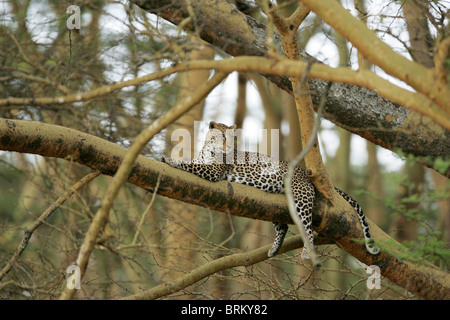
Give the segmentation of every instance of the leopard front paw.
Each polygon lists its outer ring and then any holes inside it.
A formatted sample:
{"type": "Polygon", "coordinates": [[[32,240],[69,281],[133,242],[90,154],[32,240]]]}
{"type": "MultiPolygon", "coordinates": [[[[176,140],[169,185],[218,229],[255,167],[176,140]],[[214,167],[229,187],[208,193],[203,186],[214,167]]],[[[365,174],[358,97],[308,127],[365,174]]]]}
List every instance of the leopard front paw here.
{"type": "Polygon", "coordinates": [[[166,156],[165,155],[161,157],[161,162],[168,164],[172,166],[174,166],[172,165],[176,162],[171,158],[172,157],[166,156]]]}
{"type": "Polygon", "coordinates": [[[177,168],[178,166],[178,162],[170,157],[168,156],[162,156],[161,158],[161,162],[164,163],[168,164],[170,166],[177,168]]]}

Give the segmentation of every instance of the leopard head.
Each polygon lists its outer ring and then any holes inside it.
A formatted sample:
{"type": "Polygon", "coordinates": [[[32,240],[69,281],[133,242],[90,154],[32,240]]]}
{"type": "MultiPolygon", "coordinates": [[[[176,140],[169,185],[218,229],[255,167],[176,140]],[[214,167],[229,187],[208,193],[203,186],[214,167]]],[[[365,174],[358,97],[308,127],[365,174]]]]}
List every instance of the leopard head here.
{"type": "Polygon", "coordinates": [[[212,121],[211,121],[209,125],[209,129],[206,135],[205,143],[202,149],[202,157],[206,160],[206,158],[214,158],[216,161],[206,161],[209,162],[213,162],[224,161],[227,154],[234,152],[235,145],[234,141],[236,125],[230,126],[212,121]]]}

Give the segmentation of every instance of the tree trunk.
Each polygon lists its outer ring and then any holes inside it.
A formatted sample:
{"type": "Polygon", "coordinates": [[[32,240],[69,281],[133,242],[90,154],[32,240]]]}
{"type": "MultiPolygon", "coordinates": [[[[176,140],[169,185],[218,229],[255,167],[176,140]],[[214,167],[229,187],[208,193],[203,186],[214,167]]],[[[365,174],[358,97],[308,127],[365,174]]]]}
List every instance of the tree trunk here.
{"type": "Polygon", "coordinates": [[[383,192],[382,175],[377,157],[377,146],[367,141],[367,146],[366,146],[368,155],[367,174],[366,184],[368,193],[371,194],[367,197],[366,204],[365,214],[379,226],[384,226],[386,222],[386,213],[383,204],[376,199],[383,199],[383,192]],[[370,195],[374,195],[374,198],[370,196],[370,195]]]}
{"type": "Polygon", "coordinates": [[[417,220],[407,214],[414,210],[420,209],[420,202],[409,202],[405,203],[401,201],[416,194],[421,198],[422,193],[425,180],[425,174],[423,166],[417,163],[413,165],[405,164],[404,168],[404,172],[408,179],[408,185],[400,185],[397,194],[397,203],[405,205],[406,214],[398,214],[395,218],[392,224],[392,235],[397,241],[401,242],[409,240],[415,240],[417,237],[417,220]]]}

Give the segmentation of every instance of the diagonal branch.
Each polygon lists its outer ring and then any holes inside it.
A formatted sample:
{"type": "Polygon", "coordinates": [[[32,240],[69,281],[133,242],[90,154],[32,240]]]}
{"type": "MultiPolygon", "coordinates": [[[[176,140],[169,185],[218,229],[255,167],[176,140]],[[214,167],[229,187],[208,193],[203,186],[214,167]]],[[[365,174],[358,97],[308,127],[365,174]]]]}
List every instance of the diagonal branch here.
{"type": "MultiPolygon", "coordinates": [[[[285,196],[280,194],[269,194],[254,188],[224,181],[215,183],[207,181],[196,176],[139,155],[126,181],[147,190],[154,191],[160,176],[158,194],[215,210],[249,218],[293,224],[288,212],[285,196]]],[[[450,276],[445,272],[429,264],[418,265],[412,262],[398,260],[390,250],[385,250],[375,257],[367,252],[363,244],[352,239],[364,239],[357,218],[353,211],[347,211],[345,199],[332,203],[318,192],[313,210],[313,227],[318,233],[331,240],[357,259],[367,265],[378,265],[383,276],[395,283],[427,299],[450,299],[450,276]]],[[[115,174],[127,151],[126,149],[94,136],[68,128],[31,121],[0,119],[0,150],[37,154],[47,157],[55,157],[63,159],[72,159],[77,162],[111,176],[115,174]]],[[[375,241],[393,241],[391,237],[369,221],[375,241]]]]}
{"type": "Polygon", "coordinates": [[[324,0],[320,1],[310,0],[301,1],[317,14],[327,23],[348,40],[358,49],[369,62],[379,66],[386,72],[410,85],[418,91],[424,94],[441,106],[444,111],[450,112],[450,91],[445,81],[436,80],[433,75],[433,71],[396,53],[393,49],[377,37],[375,33],[368,28],[363,22],[357,19],[337,1],[331,0],[324,0]]]}
{"type": "MultiPolygon", "coordinates": [[[[250,266],[267,259],[267,252],[271,247],[273,245],[268,245],[246,252],[233,254],[211,261],[168,283],[165,283],[148,290],[124,298],[124,300],[152,300],[160,298],[176,292],[212,275],[216,273],[230,268],[242,266],[250,266]]],[[[285,240],[278,254],[279,254],[303,247],[303,242],[301,236],[293,236],[285,240]]],[[[315,242],[316,245],[325,244],[330,244],[329,240],[322,238],[318,238],[315,242]]]]}
{"type": "MultiPolygon", "coordinates": [[[[219,61],[211,60],[198,60],[182,62],[173,67],[137,78],[100,87],[87,92],[53,97],[22,98],[10,97],[0,100],[0,105],[59,105],[90,100],[130,86],[135,86],[145,82],[152,81],[181,71],[212,69],[223,72],[256,72],[267,75],[284,76],[290,77],[295,82],[302,77],[307,67],[311,66],[308,73],[308,78],[317,80],[355,84],[369,89],[376,90],[393,101],[401,103],[437,122],[446,128],[450,130],[450,115],[436,106],[430,105],[429,100],[422,94],[409,91],[393,85],[388,81],[367,70],[355,71],[344,67],[332,68],[323,64],[281,59],[254,57],[241,57],[232,59],[224,59],[219,61]]],[[[291,46],[295,43],[290,39],[287,44],[291,46]]],[[[298,48],[294,55],[298,56],[298,48]]],[[[391,114],[391,117],[397,116],[391,114]]]]}
{"type": "MultiPolygon", "coordinates": [[[[344,68],[331,68],[322,64],[313,64],[309,72],[311,76],[319,79],[309,79],[314,106],[319,105],[318,95],[325,90],[326,84],[323,80],[333,82],[325,107],[324,117],[376,144],[393,151],[400,149],[405,153],[423,157],[422,163],[432,168],[435,160],[439,158],[446,159],[450,153],[450,131],[444,128],[450,126],[450,118],[440,109],[430,115],[436,122],[415,112],[397,106],[372,93],[371,98],[364,97],[365,89],[357,86],[347,86],[343,89],[342,84],[336,82],[359,83],[389,95],[393,100],[408,104],[412,102],[420,112],[427,112],[426,98],[422,94],[409,92],[391,85],[388,81],[382,79],[367,70],[355,71],[344,68]],[[336,109],[335,106],[340,106],[344,109],[336,109]],[[351,113],[352,117],[347,116],[351,113]]],[[[226,59],[219,61],[200,60],[183,62],[171,68],[131,80],[105,86],[88,92],[56,97],[22,98],[12,98],[0,99],[0,105],[26,105],[65,104],[93,99],[120,89],[156,79],[178,72],[196,69],[213,69],[224,72],[259,72],[263,74],[301,78],[308,65],[304,62],[257,57],[240,57],[232,59],[226,59]]],[[[450,178],[450,168],[442,173],[450,178]]]]}

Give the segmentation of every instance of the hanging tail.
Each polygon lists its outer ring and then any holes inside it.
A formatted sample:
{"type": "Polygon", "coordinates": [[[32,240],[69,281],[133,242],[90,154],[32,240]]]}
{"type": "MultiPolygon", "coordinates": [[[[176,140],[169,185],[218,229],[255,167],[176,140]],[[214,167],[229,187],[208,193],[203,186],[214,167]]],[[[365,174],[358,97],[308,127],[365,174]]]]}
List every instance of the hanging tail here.
{"type": "Polygon", "coordinates": [[[349,195],[342,191],[337,188],[334,189],[354,208],[358,216],[360,223],[362,227],[365,239],[365,244],[368,251],[370,253],[374,255],[378,254],[380,251],[379,247],[375,247],[375,245],[374,241],[371,237],[368,224],[366,220],[365,215],[360,205],[349,195]]]}

